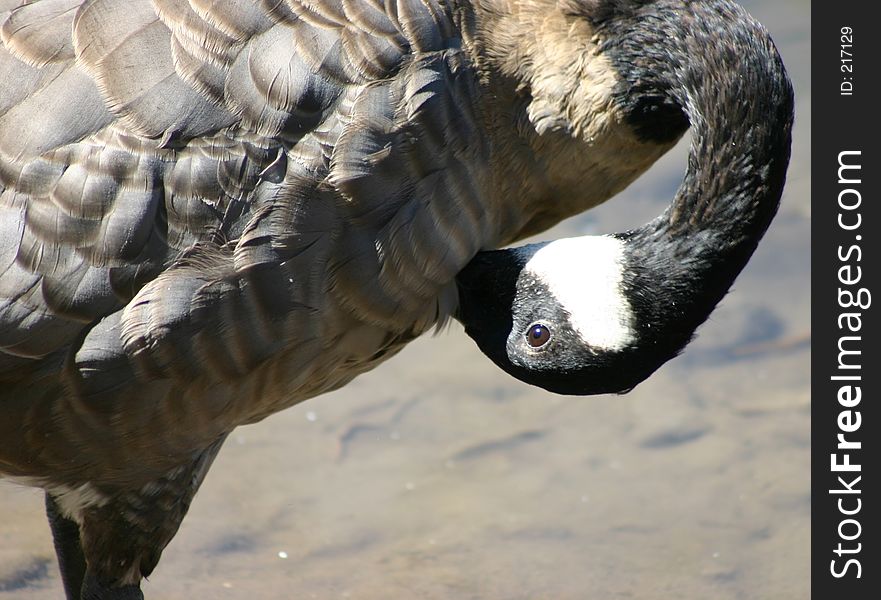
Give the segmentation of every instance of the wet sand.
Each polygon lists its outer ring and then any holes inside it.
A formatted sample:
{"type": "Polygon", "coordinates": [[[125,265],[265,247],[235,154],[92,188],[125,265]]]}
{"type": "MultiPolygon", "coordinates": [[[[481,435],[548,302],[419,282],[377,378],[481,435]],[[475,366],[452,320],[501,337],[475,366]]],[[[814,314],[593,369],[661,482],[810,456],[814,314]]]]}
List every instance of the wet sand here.
{"type": "MultiPolygon", "coordinates": [[[[514,381],[494,367],[455,324],[440,335],[419,339],[398,356],[338,392],[315,399],[233,433],[216,462],[181,529],[143,590],[150,600],[198,598],[439,599],[801,599],[809,597],[810,492],[809,487],[810,357],[809,1],[744,2],[772,32],[797,87],[798,115],[792,167],[780,214],[747,269],[688,350],[627,396],[562,398],[514,381]]],[[[0,487],[0,600],[58,598],[63,596],[39,491],[3,483],[0,487]]],[[[634,227],[661,211],[681,179],[685,148],[681,145],[635,185],[602,208],[569,221],[540,239],[634,227]]]]}

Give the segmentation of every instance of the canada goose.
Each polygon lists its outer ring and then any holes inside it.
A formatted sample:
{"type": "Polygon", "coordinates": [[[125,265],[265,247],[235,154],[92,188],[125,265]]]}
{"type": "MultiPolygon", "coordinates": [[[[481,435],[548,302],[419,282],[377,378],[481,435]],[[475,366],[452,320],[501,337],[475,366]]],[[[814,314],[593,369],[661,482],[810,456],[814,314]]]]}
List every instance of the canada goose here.
{"type": "Polygon", "coordinates": [[[138,582],[153,570],[229,431],[310,397],[340,387],[439,323],[455,316],[490,358],[513,376],[556,392],[580,394],[626,391],[684,348],[747,261],[777,209],[788,160],[793,98],[782,64],[765,30],[729,0],[436,0],[216,3],[193,0],[45,0],[3,9],[0,58],[0,91],[0,421],[0,472],[14,480],[43,487],[66,591],[70,598],[142,598],[138,582]],[[690,123],[693,142],[687,175],[670,208],[656,220],[631,232],[494,251],[604,201],[630,183],[680,138],[690,123]]]}

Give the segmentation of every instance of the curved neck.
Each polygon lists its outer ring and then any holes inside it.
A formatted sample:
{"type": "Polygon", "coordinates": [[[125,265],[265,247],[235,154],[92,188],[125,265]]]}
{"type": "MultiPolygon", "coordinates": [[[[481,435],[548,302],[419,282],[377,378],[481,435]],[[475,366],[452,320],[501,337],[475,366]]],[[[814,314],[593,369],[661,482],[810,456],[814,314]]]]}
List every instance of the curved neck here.
{"type": "Polygon", "coordinates": [[[460,296],[459,318],[483,351],[503,369],[522,380],[562,393],[588,394],[625,391],[638,384],[687,345],[697,327],[704,322],[746,264],[778,208],[789,158],[793,103],[792,90],[779,56],[766,31],[731,0],[552,0],[572,19],[586,19],[594,32],[591,41],[616,75],[610,101],[611,109],[643,143],[670,144],[690,125],[692,141],[686,176],[669,209],[642,228],[616,235],[617,241],[584,244],[566,240],[478,254],[457,277],[460,296]],[[549,332],[542,351],[530,342],[542,331],[549,332]]]}
{"type": "Polygon", "coordinates": [[[779,56],[765,30],[739,7],[725,0],[694,1],[671,0],[642,5],[632,17],[606,23],[607,52],[621,62],[619,72],[627,74],[629,88],[625,97],[634,126],[652,136],[658,129],[651,116],[677,105],[690,122],[692,139],[686,174],[673,202],[661,216],[637,230],[620,234],[630,250],[628,275],[624,285],[634,299],[640,322],[665,325],[644,331],[644,342],[683,345],[719,302],[751,256],[778,208],[789,158],[793,103],[792,90],[779,56]]]}

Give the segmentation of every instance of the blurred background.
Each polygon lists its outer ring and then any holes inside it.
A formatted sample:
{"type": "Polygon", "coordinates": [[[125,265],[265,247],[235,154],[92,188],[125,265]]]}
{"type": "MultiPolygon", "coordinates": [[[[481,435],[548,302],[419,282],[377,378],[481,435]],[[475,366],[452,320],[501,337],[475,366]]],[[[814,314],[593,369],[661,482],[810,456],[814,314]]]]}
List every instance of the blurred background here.
{"type": "MultiPolygon", "coordinates": [[[[417,340],[402,353],[340,391],[302,403],[259,424],[238,429],[230,437],[154,575],[142,586],[149,600],[192,598],[445,599],[800,599],[809,598],[810,518],[810,295],[810,2],[806,0],[745,0],[741,3],[771,31],[796,87],[797,113],[792,162],[780,212],[749,266],[687,351],[626,396],[563,398],[517,382],[491,365],[456,323],[442,334],[417,340]]],[[[0,600],[63,597],[40,490],[0,484],[0,600]]],[[[599,209],[567,221],[539,239],[619,231],[642,224],[663,210],[682,180],[687,139],[633,186],[599,209]]]]}

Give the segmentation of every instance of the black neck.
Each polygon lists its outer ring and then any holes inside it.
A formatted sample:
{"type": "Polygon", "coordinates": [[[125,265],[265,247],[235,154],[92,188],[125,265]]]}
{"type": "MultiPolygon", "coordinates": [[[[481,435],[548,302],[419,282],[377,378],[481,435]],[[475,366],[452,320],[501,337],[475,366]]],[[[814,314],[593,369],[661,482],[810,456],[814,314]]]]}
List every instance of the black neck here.
{"type": "Polygon", "coordinates": [[[725,0],[695,1],[672,0],[648,3],[630,2],[634,14],[602,25],[608,41],[605,52],[619,62],[619,72],[625,75],[621,98],[637,130],[647,137],[666,135],[656,116],[668,114],[667,122],[675,124],[677,107],[690,123],[692,139],[686,176],[672,204],[659,218],[636,230],[620,235],[630,242],[631,256],[626,284],[634,302],[645,344],[683,347],[727,291],[752,254],[778,208],[789,158],[793,101],[792,90],[777,51],[764,29],[738,6],[725,0]]]}
{"type": "Polygon", "coordinates": [[[613,94],[617,110],[645,142],[670,143],[691,127],[692,141],[686,176],[670,207],[661,216],[641,228],[618,235],[626,244],[622,284],[635,317],[636,341],[621,349],[597,352],[559,328],[553,353],[536,357],[517,350],[523,328],[513,329],[514,322],[533,319],[513,301],[518,288],[546,303],[551,314],[555,309],[549,294],[538,295],[520,275],[524,263],[536,249],[528,247],[481,253],[459,274],[460,317],[468,333],[499,366],[520,379],[557,392],[587,394],[625,391],[635,386],[681,350],[719,302],[751,256],[778,208],[788,163],[794,98],[783,65],[766,31],[731,0],[566,0],[563,4],[572,16],[590,20],[603,52],[621,79],[613,94]]]}

